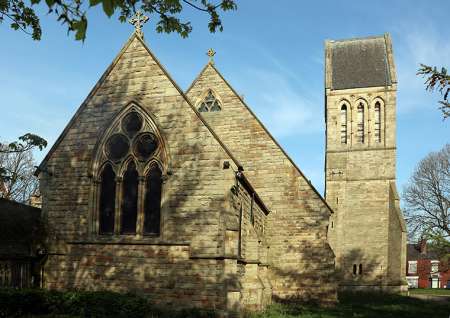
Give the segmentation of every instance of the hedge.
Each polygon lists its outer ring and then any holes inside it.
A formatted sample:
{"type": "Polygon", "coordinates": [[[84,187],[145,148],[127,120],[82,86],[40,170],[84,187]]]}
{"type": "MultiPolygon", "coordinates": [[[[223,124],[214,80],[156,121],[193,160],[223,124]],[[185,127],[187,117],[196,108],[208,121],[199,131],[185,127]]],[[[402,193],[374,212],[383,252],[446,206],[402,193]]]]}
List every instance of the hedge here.
{"type": "Polygon", "coordinates": [[[14,317],[47,316],[82,317],[97,318],[115,317],[158,318],[171,317],[169,318],[208,317],[215,317],[215,313],[208,311],[202,311],[195,309],[187,309],[179,311],[155,307],[149,298],[133,294],[123,294],[105,291],[90,292],[88,291],[71,291],[65,292],[53,291],[49,291],[41,289],[24,289],[20,290],[12,289],[0,289],[0,317],[14,317]]]}

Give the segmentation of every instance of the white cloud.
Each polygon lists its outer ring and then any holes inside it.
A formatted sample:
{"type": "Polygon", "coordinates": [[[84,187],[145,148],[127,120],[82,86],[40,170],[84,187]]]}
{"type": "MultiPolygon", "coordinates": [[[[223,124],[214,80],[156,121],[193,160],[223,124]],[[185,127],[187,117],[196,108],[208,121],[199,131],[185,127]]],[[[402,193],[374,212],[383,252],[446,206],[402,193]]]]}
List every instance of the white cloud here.
{"type": "Polygon", "coordinates": [[[394,39],[394,47],[395,61],[397,66],[398,84],[398,91],[399,97],[398,108],[400,112],[408,112],[426,109],[430,110],[434,110],[438,107],[437,102],[440,98],[439,94],[425,91],[424,78],[416,75],[418,69],[421,63],[437,67],[450,66],[450,44],[446,38],[446,34],[439,31],[430,24],[424,22],[420,29],[411,27],[410,25],[404,25],[398,28],[396,34],[396,39],[394,39]]]}

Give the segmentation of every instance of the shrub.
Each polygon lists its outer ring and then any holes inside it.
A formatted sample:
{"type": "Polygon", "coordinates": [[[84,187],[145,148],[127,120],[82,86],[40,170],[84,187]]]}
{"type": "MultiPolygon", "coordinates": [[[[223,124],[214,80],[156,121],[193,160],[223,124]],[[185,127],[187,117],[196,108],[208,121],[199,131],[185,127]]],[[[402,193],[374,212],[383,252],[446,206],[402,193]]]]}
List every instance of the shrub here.
{"type": "Polygon", "coordinates": [[[123,294],[105,291],[94,292],[84,291],[70,291],[66,292],[50,291],[39,289],[26,289],[22,290],[8,289],[0,289],[0,317],[15,317],[49,315],[68,315],[72,317],[107,318],[113,317],[126,318],[161,318],[166,317],[175,318],[202,317],[204,318],[215,317],[213,312],[197,310],[198,309],[185,309],[181,311],[169,310],[153,306],[148,298],[133,294],[123,294]]]}

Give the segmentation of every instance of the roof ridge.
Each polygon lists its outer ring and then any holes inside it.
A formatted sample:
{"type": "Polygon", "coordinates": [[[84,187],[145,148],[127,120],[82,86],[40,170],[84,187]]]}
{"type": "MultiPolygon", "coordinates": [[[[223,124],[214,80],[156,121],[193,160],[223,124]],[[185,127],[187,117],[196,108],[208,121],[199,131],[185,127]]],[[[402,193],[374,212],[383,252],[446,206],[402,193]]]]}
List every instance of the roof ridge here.
{"type": "Polygon", "coordinates": [[[195,84],[206,70],[210,66],[220,77],[231,90],[233,93],[256,120],[266,133],[269,137],[281,151],[299,173],[304,180],[310,185],[314,192],[318,195],[321,200],[332,213],[334,213],[333,209],[331,208],[323,197],[318,191],[293,160],[287,153],[281,145],[276,140],[265,126],[251,109],[225,78],[223,76],[214,64],[208,62],[203,68],[193,82],[186,91],[186,94],[188,94],[195,84]]]}
{"type": "Polygon", "coordinates": [[[367,40],[380,39],[384,39],[386,33],[382,35],[377,35],[362,37],[358,37],[342,39],[332,40],[325,40],[331,43],[338,43],[347,42],[358,41],[367,40]]]}

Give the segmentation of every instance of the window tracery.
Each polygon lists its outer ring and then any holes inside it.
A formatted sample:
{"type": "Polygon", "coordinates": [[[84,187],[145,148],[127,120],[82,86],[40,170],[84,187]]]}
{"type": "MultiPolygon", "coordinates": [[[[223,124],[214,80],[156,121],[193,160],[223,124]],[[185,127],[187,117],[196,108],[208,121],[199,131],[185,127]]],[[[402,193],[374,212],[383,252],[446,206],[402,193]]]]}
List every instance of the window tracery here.
{"type": "Polygon", "coordinates": [[[98,148],[96,159],[96,166],[100,167],[97,172],[96,203],[96,211],[98,226],[95,231],[101,235],[121,234],[126,235],[159,235],[160,231],[162,188],[163,182],[162,163],[167,159],[164,153],[162,140],[157,132],[156,127],[150,119],[133,106],[123,116],[119,116],[107,131],[105,140],[98,148]]]}
{"type": "Polygon", "coordinates": [[[222,107],[220,102],[216,97],[212,91],[213,90],[208,90],[208,92],[199,106],[198,109],[199,112],[212,112],[221,111],[222,107]]]}

